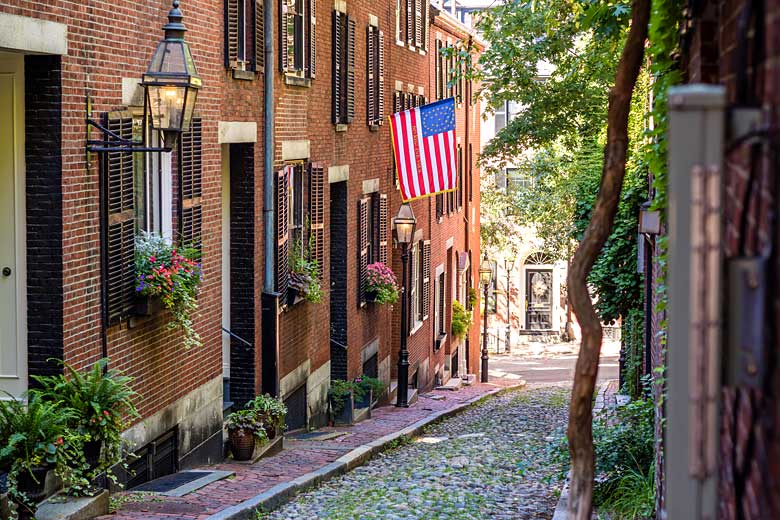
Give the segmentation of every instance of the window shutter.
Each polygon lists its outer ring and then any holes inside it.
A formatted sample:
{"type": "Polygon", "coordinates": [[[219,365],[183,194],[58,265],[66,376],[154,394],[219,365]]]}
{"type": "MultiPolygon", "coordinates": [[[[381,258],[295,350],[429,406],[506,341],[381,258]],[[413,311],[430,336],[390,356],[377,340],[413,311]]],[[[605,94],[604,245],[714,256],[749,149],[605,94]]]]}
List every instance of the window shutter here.
{"type": "Polygon", "coordinates": [[[378,68],[377,72],[378,76],[377,81],[376,104],[377,114],[377,124],[381,125],[384,121],[385,111],[384,98],[384,76],[385,72],[384,51],[384,35],[382,31],[378,29],[377,40],[377,54],[378,68]]]}
{"type": "Polygon", "coordinates": [[[289,281],[289,209],[288,205],[289,177],[292,166],[285,166],[282,170],[277,173],[276,192],[277,205],[276,218],[276,237],[277,241],[276,256],[276,290],[279,294],[282,302],[286,301],[286,297],[289,281]]]}
{"type": "Polygon", "coordinates": [[[422,34],[423,42],[422,40],[423,49],[427,52],[429,47],[428,44],[429,18],[429,0],[422,0],[423,7],[422,14],[422,34]]]}
{"type": "Polygon", "coordinates": [[[446,321],[446,308],[445,304],[446,296],[446,278],[445,273],[441,273],[439,277],[438,284],[439,295],[438,296],[438,311],[437,309],[438,322],[437,326],[439,335],[446,334],[446,329],[445,325],[446,321]]]}
{"type": "Polygon", "coordinates": [[[402,111],[402,97],[401,99],[402,94],[400,92],[396,91],[393,94],[393,113],[397,113],[401,111],[402,111]]]}
{"type": "Polygon", "coordinates": [[[414,45],[419,48],[422,48],[422,11],[423,9],[422,4],[428,0],[414,0],[414,45]]]}
{"type": "Polygon", "coordinates": [[[324,193],[324,167],[320,164],[314,163],[309,165],[309,192],[310,214],[310,227],[312,250],[313,257],[318,263],[320,280],[322,280],[324,273],[324,212],[325,208],[324,193]]]}
{"type": "Polygon", "coordinates": [[[408,45],[412,46],[414,42],[414,6],[413,4],[414,0],[406,0],[406,41],[408,45]]]}
{"type": "Polygon", "coordinates": [[[202,191],[202,118],[194,117],[189,131],[183,132],[180,140],[178,153],[179,159],[180,207],[180,225],[179,229],[182,245],[194,247],[200,249],[201,245],[202,209],[201,199],[202,191]]]}
{"type": "MultiPolygon", "coordinates": [[[[134,168],[133,154],[129,152],[106,152],[102,162],[104,195],[101,199],[106,220],[104,224],[105,244],[103,251],[105,270],[104,274],[107,294],[107,324],[112,324],[129,315],[132,310],[136,279],[134,251],[135,229],[134,168]]],[[[132,139],[133,117],[128,113],[108,114],[104,122],[109,130],[125,139],[132,139]]]]}
{"type": "Polygon", "coordinates": [[[375,58],[376,48],[374,35],[376,30],[372,25],[368,25],[367,28],[367,125],[373,125],[376,119],[376,96],[375,85],[376,75],[375,58]]]}
{"type": "Polygon", "coordinates": [[[346,120],[348,124],[353,121],[355,117],[355,78],[356,58],[355,54],[356,46],[356,23],[353,17],[348,17],[347,54],[347,109],[346,120]]]}
{"type": "Polygon", "coordinates": [[[264,50],[265,48],[264,39],[264,0],[254,0],[254,56],[254,70],[257,72],[264,72],[265,62],[264,50]]]}
{"type": "Polygon", "coordinates": [[[309,71],[311,79],[316,77],[316,0],[309,0],[310,4],[309,5],[309,50],[308,57],[309,55],[309,71]]]}
{"type": "Polygon", "coordinates": [[[442,193],[440,193],[436,195],[435,203],[436,201],[436,214],[437,218],[441,218],[443,215],[443,210],[444,212],[443,206],[444,201],[443,199],[444,197],[442,193]]]}
{"type": "Polygon", "coordinates": [[[422,299],[422,310],[423,320],[428,318],[430,310],[430,277],[431,255],[431,242],[429,240],[423,242],[422,253],[422,292],[423,290],[422,299]]]}
{"type": "Polygon", "coordinates": [[[229,68],[234,66],[238,60],[239,36],[239,0],[225,0],[225,66],[229,68]]]}
{"type": "Polygon", "coordinates": [[[388,208],[389,206],[387,194],[381,194],[379,197],[379,225],[377,226],[378,234],[378,243],[379,247],[378,256],[378,260],[388,266],[388,241],[387,237],[389,229],[388,216],[388,208]]]}
{"type": "Polygon", "coordinates": [[[441,40],[437,39],[436,42],[435,73],[436,89],[436,99],[443,99],[443,90],[444,88],[442,82],[442,56],[441,54],[442,44],[441,40]]]}
{"type": "Polygon", "coordinates": [[[402,41],[401,34],[401,5],[403,0],[395,0],[395,38],[396,42],[402,41]]]}
{"type": "Polygon", "coordinates": [[[457,154],[457,181],[456,204],[456,210],[462,208],[463,204],[463,196],[464,192],[463,187],[463,149],[461,145],[458,145],[457,154]]]}
{"type": "Polygon", "coordinates": [[[295,57],[295,0],[280,0],[279,19],[280,27],[279,31],[280,45],[280,68],[283,73],[294,69],[295,57]]]}
{"type": "Polygon", "coordinates": [[[359,254],[358,291],[359,299],[358,297],[359,306],[364,306],[366,302],[365,288],[364,286],[367,275],[368,255],[370,238],[368,235],[369,221],[369,198],[364,198],[358,201],[358,238],[359,242],[358,246],[359,254]]]}
{"type": "Polygon", "coordinates": [[[468,199],[470,203],[473,199],[473,156],[472,145],[470,142],[468,145],[468,168],[467,172],[468,178],[468,199]]]}
{"type": "Polygon", "coordinates": [[[342,55],[343,46],[342,41],[344,37],[342,33],[342,23],[341,18],[343,15],[338,11],[334,11],[333,16],[333,112],[333,123],[337,124],[341,123],[342,105],[342,84],[344,80],[342,68],[344,62],[342,55]]]}

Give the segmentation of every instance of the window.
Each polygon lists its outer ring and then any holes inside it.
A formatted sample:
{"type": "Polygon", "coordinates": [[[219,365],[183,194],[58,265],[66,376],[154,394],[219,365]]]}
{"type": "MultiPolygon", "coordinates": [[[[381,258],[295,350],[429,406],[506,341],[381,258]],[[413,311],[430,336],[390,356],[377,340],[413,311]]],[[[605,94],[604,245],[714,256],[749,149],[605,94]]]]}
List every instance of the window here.
{"type": "MultiPolygon", "coordinates": [[[[177,237],[178,242],[199,248],[201,241],[201,176],[202,170],[201,147],[201,118],[195,115],[190,129],[182,133],[176,155],[178,176],[177,227],[178,236],[174,235],[173,195],[171,153],[135,154],[131,152],[106,152],[100,156],[101,193],[100,198],[103,241],[102,260],[107,292],[107,324],[114,324],[132,315],[135,295],[135,235],[142,230],[158,233],[173,241],[177,237]]],[[[151,146],[159,146],[160,139],[157,133],[144,128],[142,112],[126,110],[104,114],[103,125],[122,138],[141,141],[144,132],[148,132],[147,139],[151,146]]]]}
{"type": "Polygon", "coordinates": [[[409,325],[410,331],[415,330],[421,321],[420,317],[421,313],[420,304],[420,275],[421,271],[420,266],[420,248],[418,244],[413,244],[411,251],[411,267],[409,291],[409,325]]]}
{"type": "Polygon", "coordinates": [[[357,235],[359,240],[358,277],[358,304],[363,307],[366,303],[366,297],[364,284],[367,276],[367,266],[372,263],[379,262],[387,264],[388,259],[387,242],[388,218],[388,195],[374,192],[358,201],[358,231],[357,235]]]}
{"type": "Polygon", "coordinates": [[[225,0],[225,66],[232,69],[262,72],[264,68],[264,0],[225,0]]]}
{"type": "Polygon", "coordinates": [[[411,49],[418,49],[425,52],[428,50],[428,40],[429,0],[396,0],[396,22],[395,31],[396,43],[399,45],[406,45],[411,49]]]}
{"type": "Polygon", "coordinates": [[[502,105],[496,108],[494,116],[495,120],[495,133],[497,133],[501,130],[519,114],[520,110],[520,106],[518,103],[511,101],[504,101],[502,105]]]}
{"type": "Polygon", "coordinates": [[[367,29],[367,125],[374,127],[383,125],[384,113],[384,33],[373,25],[369,25],[367,29]]]}
{"type": "Polygon", "coordinates": [[[506,188],[508,193],[518,193],[530,188],[533,188],[534,184],[534,180],[532,176],[526,172],[523,171],[519,168],[506,168],[506,188]]]}
{"type": "Polygon", "coordinates": [[[303,78],[315,78],[316,66],[316,0],[280,0],[280,60],[280,70],[288,75],[303,78]]]}
{"type": "Polygon", "coordinates": [[[421,94],[415,94],[411,92],[395,91],[393,95],[393,113],[395,113],[413,108],[424,106],[427,102],[425,95],[421,94]]]}
{"type": "Polygon", "coordinates": [[[434,295],[433,346],[434,350],[438,350],[443,345],[443,340],[447,333],[446,328],[446,273],[442,265],[437,270],[436,280],[434,286],[434,295]]]}
{"type": "Polygon", "coordinates": [[[453,44],[449,43],[445,44],[441,39],[436,41],[435,77],[436,85],[436,95],[437,99],[454,98],[457,104],[462,103],[464,78],[459,77],[458,70],[457,56],[453,44]]]}
{"type": "Polygon", "coordinates": [[[290,262],[292,254],[298,246],[297,253],[309,255],[310,259],[316,262],[319,268],[319,277],[324,275],[324,169],[320,164],[297,162],[288,164],[277,172],[276,185],[277,210],[276,215],[276,289],[280,296],[281,301],[285,302],[290,280],[290,262]]]}
{"type": "Polygon", "coordinates": [[[333,123],[339,125],[348,124],[354,120],[355,114],[355,24],[354,19],[335,9],[333,16],[333,116],[333,123]]]}
{"type": "Polygon", "coordinates": [[[463,205],[463,198],[464,194],[463,185],[463,170],[464,166],[463,153],[463,149],[461,145],[457,145],[457,177],[456,200],[456,210],[460,210],[463,205]]]}

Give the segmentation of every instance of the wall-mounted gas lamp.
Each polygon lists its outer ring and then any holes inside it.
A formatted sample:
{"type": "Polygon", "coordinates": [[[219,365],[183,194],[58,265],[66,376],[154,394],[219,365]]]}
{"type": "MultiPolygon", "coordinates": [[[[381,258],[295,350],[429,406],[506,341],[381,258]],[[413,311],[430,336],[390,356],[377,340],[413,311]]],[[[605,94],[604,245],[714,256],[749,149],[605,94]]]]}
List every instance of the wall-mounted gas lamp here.
{"type": "Polygon", "coordinates": [[[198,74],[189,47],[184,39],[185,28],[178,0],[173,0],[173,6],[168,15],[168,22],[163,28],[166,36],[157,46],[147,71],[143,76],[141,84],[144,90],[144,127],[149,122],[151,129],[162,133],[163,147],[145,147],[144,143],[125,139],[88,117],[87,124],[100,130],[105,136],[105,140],[87,140],[87,150],[93,152],[150,152],[171,151],[175,146],[181,132],[189,129],[199,88],[203,85],[198,74]]]}

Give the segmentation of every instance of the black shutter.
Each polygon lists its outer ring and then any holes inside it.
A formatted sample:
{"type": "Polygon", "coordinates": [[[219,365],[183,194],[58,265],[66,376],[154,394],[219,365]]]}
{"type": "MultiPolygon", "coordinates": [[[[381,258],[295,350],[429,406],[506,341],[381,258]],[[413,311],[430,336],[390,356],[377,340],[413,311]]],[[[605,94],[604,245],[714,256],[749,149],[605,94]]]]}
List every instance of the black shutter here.
{"type": "Polygon", "coordinates": [[[398,91],[394,91],[393,96],[393,113],[397,113],[401,111],[402,109],[402,93],[398,91]]]}
{"type": "Polygon", "coordinates": [[[463,204],[463,196],[464,192],[463,187],[463,149],[461,145],[458,145],[457,152],[457,180],[456,203],[456,210],[462,208],[463,204]]]}
{"type": "Polygon", "coordinates": [[[470,203],[473,199],[473,156],[472,145],[470,142],[468,145],[468,168],[467,172],[468,178],[468,199],[470,203]]]}
{"type": "Polygon", "coordinates": [[[238,56],[239,40],[239,0],[225,0],[225,66],[229,68],[234,67],[239,58],[238,56]]]}
{"type": "Polygon", "coordinates": [[[309,214],[312,251],[313,258],[317,261],[321,280],[324,274],[324,213],[325,209],[324,192],[324,167],[319,164],[315,163],[309,165],[309,200],[310,210],[309,214]]]}
{"type": "Polygon", "coordinates": [[[264,52],[265,48],[264,37],[264,0],[253,0],[254,12],[254,54],[253,67],[256,72],[264,72],[265,60],[264,52]]]}
{"type": "Polygon", "coordinates": [[[423,9],[422,4],[429,0],[414,0],[414,45],[419,48],[422,48],[423,44],[422,43],[422,11],[423,9]]]}
{"type": "Polygon", "coordinates": [[[443,215],[443,211],[444,211],[443,207],[444,203],[444,197],[442,193],[440,193],[435,196],[436,210],[436,215],[437,219],[440,219],[443,215]]]}
{"type": "Polygon", "coordinates": [[[376,226],[378,237],[378,261],[388,266],[388,238],[389,226],[388,215],[389,203],[387,194],[382,194],[379,196],[378,213],[378,226],[376,226]]]}
{"type": "Polygon", "coordinates": [[[276,253],[276,290],[279,295],[282,302],[286,302],[286,296],[289,283],[289,218],[288,211],[289,171],[293,166],[287,166],[277,172],[276,191],[277,204],[276,221],[276,238],[277,242],[276,253]]]}
{"type": "Polygon", "coordinates": [[[309,61],[308,65],[310,78],[316,78],[316,0],[309,0],[309,46],[308,53],[309,61]]]}
{"type": "Polygon", "coordinates": [[[182,133],[179,145],[178,155],[179,161],[178,165],[180,189],[180,202],[179,206],[180,220],[180,225],[179,229],[182,245],[189,247],[201,248],[202,206],[201,202],[202,188],[202,119],[198,117],[193,117],[190,130],[182,133]]]}
{"type": "Polygon", "coordinates": [[[334,125],[342,123],[342,87],[344,79],[343,72],[343,43],[344,35],[342,29],[342,21],[343,13],[334,10],[333,17],[333,89],[332,87],[333,103],[332,112],[334,125]]]}
{"type": "Polygon", "coordinates": [[[367,276],[368,254],[369,252],[370,238],[368,234],[369,222],[369,204],[370,198],[363,198],[358,201],[358,250],[359,254],[358,261],[358,303],[360,307],[366,305],[365,281],[367,276]]]}
{"type": "Polygon", "coordinates": [[[348,17],[347,36],[347,105],[346,122],[349,123],[353,121],[355,117],[355,87],[356,65],[356,23],[353,17],[348,17]]]}
{"type": "MultiPolygon", "coordinates": [[[[104,226],[105,237],[103,250],[105,271],[107,324],[112,324],[129,315],[132,310],[135,287],[135,264],[134,251],[135,232],[134,167],[133,154],[129,152],[106,152],[101,163],[103,194],[101,201],[105,217],[104,226]]],[[[131,114],[124,112],[108,114],[103,120],[108,129],[124,139],[132,139],[133,118],[131,114]]]]}
{"type": "Polygon", "coordinates": [[[435,73],[436,91],[435,95],[437,99],[443,99],[444,87],[442,83],[442,57],[441,52],[442,48],[442,44],[441,40],[437,39],[436,42],[435,73]]]}
{"type": "Polygon", "coordinates": [[[279,0],[279,32],[280,54],[279,63],[281,72],[286,72],[294,69],[295,37],[295,8],[294,4],[295,0],[279,0]]]}
{"type": "Polygon", "coordinates": [[[429,47],[428,44],[429,20],[429,0],[422,0],[423,7],[422,10],[422,40],[423,49],[427,52],[429,47]]]}
{"type": "Polygon", "coordinates": [[[428,318],[430,310],[430,277],[431,255],[431,241],[423,241],[423,245],[421,255],[422,271],[421,275],[422,279],[422,300],[421,311],[423,318],[423,320],[428,318]]]}
{"type": "Polygon", "coordinates": [[[376,124],[383,124],[385,115],[384,92],[384,76],[385,72],[384,51],[384,33],[379,29],[377,36],[377,69],[376,106],[377,113],[376,118],[376,124]]]}

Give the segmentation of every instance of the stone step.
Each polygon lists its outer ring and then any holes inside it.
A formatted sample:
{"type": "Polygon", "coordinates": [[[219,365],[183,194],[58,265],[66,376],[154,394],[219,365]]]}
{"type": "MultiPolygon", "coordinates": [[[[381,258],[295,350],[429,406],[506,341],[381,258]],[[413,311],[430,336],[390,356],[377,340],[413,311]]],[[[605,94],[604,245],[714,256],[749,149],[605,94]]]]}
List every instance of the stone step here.
{"type": "MultiPolygon", "coordinates": [[[[389,387],[389,404],[393,405],[396,403],[397,397],[398,384],[397,380],[391,380],[389,387]]],[[[418,397],[418,390],[413,388],[409,387],[407,400],[409,405],[413,404],[417,401],[418,397]]]]}
{"type": "Polygon", "coordinates": [[[462,377],[462,384],[465,386],[470,386],[476,383],[477,382],[477,378],[476,374],[468,374],[462,377]]]}
{"type": "Polygon", "coordinates": [[[458,377],[454,377],[456,378],[451,378],[444,384],[435,388],[437,389],[435,390],[455,391],[459,390],[463,383],[462,379],[458,377]]]}

